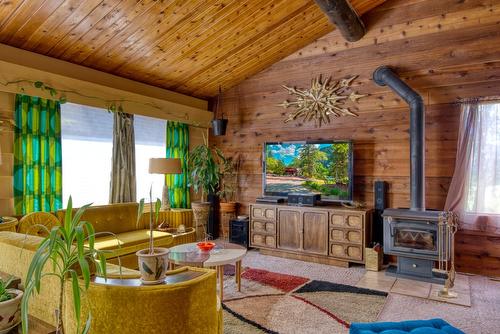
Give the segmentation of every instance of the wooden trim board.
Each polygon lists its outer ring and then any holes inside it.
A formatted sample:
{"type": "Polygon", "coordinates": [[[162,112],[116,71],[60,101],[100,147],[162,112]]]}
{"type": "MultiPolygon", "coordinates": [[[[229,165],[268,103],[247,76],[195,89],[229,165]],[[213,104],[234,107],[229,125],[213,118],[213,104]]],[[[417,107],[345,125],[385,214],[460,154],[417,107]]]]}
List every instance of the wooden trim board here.
{"type": "Polygon", "coordinates": [[[208,102],[203,100],[137,82],[74,64],[5,45],[0,44],[0,90],[11,93],[19,93],[22,87],[26,94],[50,98],[50,94],[27,84],[15,85],[5,85],[5,83],[20,80],[41,81],[59,90],[70,91],[65,94],[68,102],[76,103],[101,108],[107,108],[105,100],[121,101],[124,110],[130,113],[182,122],[194,126],[209,127],[213,114],[208,111],[208,102]]]}

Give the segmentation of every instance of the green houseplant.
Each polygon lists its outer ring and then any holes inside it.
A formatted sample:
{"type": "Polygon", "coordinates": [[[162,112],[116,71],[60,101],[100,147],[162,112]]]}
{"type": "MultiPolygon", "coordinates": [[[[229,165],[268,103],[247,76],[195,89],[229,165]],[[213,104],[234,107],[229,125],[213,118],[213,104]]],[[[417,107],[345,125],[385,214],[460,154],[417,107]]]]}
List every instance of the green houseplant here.
{"type": "Polygon", "coordinates": [[[63,224],[54,227],[49,231],[47,231],[48,235],[38,246],[28,270],[26,279],[24,296],[21,303],[23,330],[23,334],[27,334],[28,323],[29,299],[35,293],[39,293],[42,286],[42,279],[47,276],[57,277],[60,290],[58,307],[56,311],[57,322],[56,333],[64,334],[63,311],[63,302],[67,281],[71,281],[72,294],[77,327],[81,333],[88,333],[90,329],[91,315],[89,314],[82,329],[81,326],[81,293],[89,288],[91,277],[91,268],[95,267],[100,275],[106,277],[106,260],[104,252],[94,248],[95,238],[95,232],[93,227],[89,222],[79,221],[85,211],[91,204],[86,205],[78,209],[73,217],[72,200],[70,196],[67,206],[63,224]],[[83,289],[79,283],[80,277],[83,281],[83,289]]]}
{"type": "Polygon", "coordinates": [[[227,238],[229,234],[229,221],[237,216],[238,203],[236,201],[236,192],[238,185],[238,174],[240,163],[240,159],[239,155],[232,157],[226,157],[219,149],[215,149],[219,159],[220,178],[218,195],[220,199],[219,209],[220,217],[220,226],[219,230],[221,233],[223,238],[227,238]]]}
{"type": "Polygon", "coordinates": [[[190,154],[188,162],[189,174],[189,183],[193,188],[196,193],[201,193],[201,202],[192,202],[192,209],[196,224],[196,231],[197,239],[200,240],[204,238],[206,234],[206,227],[210,208],[210,204],[207,200],[207,195],[210,193],[215,193],[219,182],[219,167],[217,163],[212,149],[208,145],[207,140],[204,136],[205,143],[196,147],[190,154]]]}
{"type": "MultiPolygon", "coordinates": [[[[154,247],[154,239],[153,234],[155,226],[157,226],[159,214],[161,207],[161,202],[158,198],[154,205],[154,213],[153,210],[152,189],[151,187],[150,192],[149,233],[149,245],[148,249],[143,249],[136,252],[138,259],[138,264],[141,275],[141,281],[145,284],[158,284],[164,281],[168,267],[168,249],[159,247],[154,247]],[[154,221],[153,218],[153,212],[154,214],[154,221]]],[[[144,199],[141,199],[139,204],[137,221],[138,223],[144,208],[144,199]]]]}
{"type": "Polygon", "coordinates": [[[0,278],[0,331],[7,330],[14,327],[19,323],[20,317],[20,306],[23,295],[23,292],[20,290],[9,288],[13,280],[12,278],[4,280],[0,278]]]}
{"type": "Polygon", "coordinates": [[[220,162],[220,178],[220,189],[217,194],[221,200],[221,211],[227,211],[234,212],[237,204],[235,201],[236,196],[236,192],[238,184],[238,174],[240,163],[240,158],[238,154],[234,157],[227,157],[218,149],[215,150],[219,158],[220,162]]]}

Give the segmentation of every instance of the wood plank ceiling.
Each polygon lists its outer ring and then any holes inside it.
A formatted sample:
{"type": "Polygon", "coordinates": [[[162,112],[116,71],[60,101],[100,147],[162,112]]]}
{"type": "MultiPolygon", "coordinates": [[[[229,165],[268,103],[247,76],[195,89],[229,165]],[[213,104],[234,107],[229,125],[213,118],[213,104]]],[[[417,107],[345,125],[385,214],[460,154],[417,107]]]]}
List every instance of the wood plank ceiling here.
{"type": "MultiPolygon", "coordinates": [[[[205,98],[216,95],[219,84],[226,90],[335,29],[313,0],[79,0],[0,0],[0,43],[6,44],[160,87],[198,97],[205,98]]],[[[353,6],[360,16],[386,0],[351,0],[353,6]]]]}

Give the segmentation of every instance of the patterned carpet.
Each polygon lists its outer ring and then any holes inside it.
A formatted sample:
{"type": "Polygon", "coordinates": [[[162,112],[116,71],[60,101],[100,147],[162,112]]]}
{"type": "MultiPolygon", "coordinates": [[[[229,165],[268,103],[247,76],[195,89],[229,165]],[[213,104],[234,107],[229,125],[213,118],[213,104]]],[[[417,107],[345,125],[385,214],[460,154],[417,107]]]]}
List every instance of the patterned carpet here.
{"type": "Polygon", "coordinates": [[[247,268],[242,275],[242,293],[237,293],[234,278],[234,270],[231,266],[227,266],[225,271],[224,298],[224,332],[228,334],[273,333],[348,333],[351,322],[371,322],[376,320],[386,301],[387,293],[340,284],[272,272],[260,269],[247,268]]]}

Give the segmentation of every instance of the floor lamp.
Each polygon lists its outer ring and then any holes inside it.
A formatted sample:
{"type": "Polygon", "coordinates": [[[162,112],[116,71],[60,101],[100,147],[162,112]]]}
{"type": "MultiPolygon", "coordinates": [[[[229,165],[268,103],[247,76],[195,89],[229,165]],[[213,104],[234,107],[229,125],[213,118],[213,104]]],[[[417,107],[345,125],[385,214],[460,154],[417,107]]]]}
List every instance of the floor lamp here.
{"type": "MultiPolygon", "coordinates": [[[[177,158],[151,158],[149,161],[149,174],[161,174],[165,175],[174,174],[182,174],[181,160],[177,158]]],[[[166,210],[170,209],[169,191],[166,181],[163,187],[162,198],[162,205],[161,209],[166,210]]]]}

